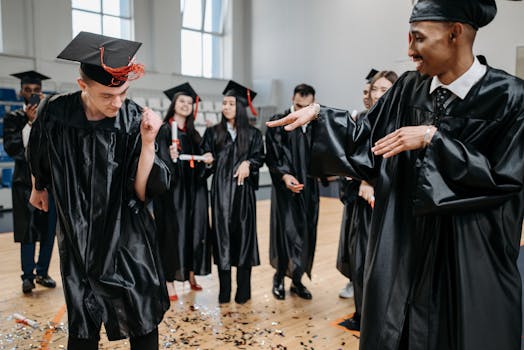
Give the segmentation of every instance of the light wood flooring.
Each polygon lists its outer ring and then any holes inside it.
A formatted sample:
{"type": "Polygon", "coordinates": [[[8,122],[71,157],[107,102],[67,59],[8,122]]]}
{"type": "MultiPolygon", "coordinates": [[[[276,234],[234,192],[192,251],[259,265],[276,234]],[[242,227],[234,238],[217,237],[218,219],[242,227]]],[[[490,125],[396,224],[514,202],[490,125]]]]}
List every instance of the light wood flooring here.
{"type": "MultiPolygon", "coordinates": [[[[342,211],[342,205],[338,199],[321,198],[317,245],[312,282],[304,277],[304,282],[313,294],[313,300],[308,301],[289,295],[290,279],[286,279],[287,298],[283,301],[276,301],[271,293],[273,271],[268,262],[269,230],[269,200],[257,202],[257,221],[261,266],[253,268],[252,277],[252,299],[244,305],[238,305],[233,302],[224,306],[218,306],[218,281],[216,268],[210,276],[196,278],[205,290],[198,292],[191,292],[188,284],[177,283],[179,302],[173,302],[160,327],[160,349],[288,349],[292,350],[301,349],[358,349],[358,337],[333,326],[333,322],[354,311],[353,299],[340,299],[337,294],[347,281],[335,268],[342,211]]],[[[12,233],[0,234],[0,349],[64,349],[67,342],[67,313],[60,315],[64,300],[61,286],[56,246],[52,259],[50,275],[58,281],[58,288],[51,290],[39,286],[29,295],[24,295],[21,290],[19,245],[14,243],[12,233]],[[39,328],[35,329],[15,323],[12,315],[15,311],[39,323],[39,328]],[[58,324],[50,323],[54,318],[58,324]]],[[[129,349],[128,341],[109,342],[103,334],[100,349],[129,349]]]]}

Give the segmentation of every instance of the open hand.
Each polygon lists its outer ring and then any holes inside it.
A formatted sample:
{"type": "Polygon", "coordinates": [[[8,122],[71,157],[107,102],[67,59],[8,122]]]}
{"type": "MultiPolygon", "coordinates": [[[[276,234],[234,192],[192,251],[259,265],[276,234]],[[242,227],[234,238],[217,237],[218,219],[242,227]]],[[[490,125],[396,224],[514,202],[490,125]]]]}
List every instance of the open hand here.
{"type": "Polygon", "coordinates": [[[374,147],[371,148],[373,153],[378,156],[382,155],[385,159],[391,157],[405,151],[418,149],[426,147],[424,137],[429,127],[430,130],[427,142],[429,143],[437,129],[435,126],[421,125],[419,126],[411,126],[403,127],[387,135],[376,142],[374,147]]]}
{"type": "Polygon", "coordinates": [[[250,165],[248,161],[243,161],[240,165],[237,170],[232,177],[237,178],[237,184],[241,187],[244,183],[244,179],[248,177],[250,173],[249,165],[250,167],[250,165]]]}

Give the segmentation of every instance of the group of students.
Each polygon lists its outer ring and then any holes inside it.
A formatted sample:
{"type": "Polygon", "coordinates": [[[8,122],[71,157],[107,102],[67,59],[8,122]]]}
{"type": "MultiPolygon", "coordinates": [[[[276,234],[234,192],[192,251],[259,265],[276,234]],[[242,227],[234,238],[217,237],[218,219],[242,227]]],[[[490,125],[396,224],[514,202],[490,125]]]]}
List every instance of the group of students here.
{"type": "Polygon", "coordinates": [[[187,84],[165,91],[173,101],[163,121],[157,114],[125,97],[131,81],[144,74],[144,67],[132,60],[141,43],[82,32],[57,57],[80,62],[79,92],[50,96],[41,101],[28,138],[26,154],[32,176],[31,205],[47,213],[54,197],[59,225],[58,240],[62,280],[68,313],[68,350],[97,349],[101,324],[105,326],[109,341],[129,337],[131,349],[158,349],[158,326],[176,294],[173,280],[189,280],[192,290],[201,290],[194,276],[209,273],[211,249],[220,274],[219,303],[230,302],[232,265],[237,267],[236,303],[249,301],[251,267],[259,263],[256,229],[255,195],[260,168],[265,160],[273,178],[269,257],[275,270],[273,293],[277,299],[285,299],[284,276],[292,278],[291,291],[306,300],[313,297],[301,282],[302,274],[311,272],[318,216],[318,186],[315,177],[342,176],[359,181],[360,199],[344,209],[348,225],[341,228],[349,249],[346,274],[355,283],[357,312],[352,322],[362,328],[360,343],[362,349],[519,349],[521,335],[521,284],[516,262],[524,212],[524,163],[521,159],[524,133],[524,82],[479,61],[471,54],[476,31],[494,18],[497,9],[494,0],[421,0],[413,7],[408,54],[415,60],[418,72],[407,72],[394,82],[393,74],[374,75],[371,87],[389,89],[366,113],[355,119],[349,112],[316,104],[310,86],[298,86],[293,97],[293,107],[268,123],[265,155],[261,132],[248,124],[247,110],[256,93],[231,81],[224,91],[222,120],[200,137],[194,128],[193,104],[200,98],[187,84]],[[206,177],[214,174],[211,189],[211,221],[207,217],[206,177]],[[153,200],[154,218],[146,206],[153,200]],[[479,332],[490,332],[489,338],[479,337],[479,332]]]}

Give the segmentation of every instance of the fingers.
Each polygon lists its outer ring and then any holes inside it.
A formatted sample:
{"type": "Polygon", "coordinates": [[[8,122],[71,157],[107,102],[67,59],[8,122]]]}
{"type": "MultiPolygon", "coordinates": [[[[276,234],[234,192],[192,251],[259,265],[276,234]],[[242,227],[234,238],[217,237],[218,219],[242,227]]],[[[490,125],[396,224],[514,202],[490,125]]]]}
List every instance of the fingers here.
{"type": "Polygon", "coordinates": [[[284,126],[292,123],[296,121],[297,119],[297,117],[296,117],[291,114],[287,116],[278,120],[267,122],[266,121],[266,126],[269,127],[273,127],[284,126]]]}
{"type": "Polygon", "coordinates": [[[41,207],[42,209],[40,210],[47,212],[48,212],[48,202],[46,200],[42,200],[41,203],[41,207]]]}
{"type": "Polygon", "coordinates": [[[302,122],[301,119],[297,119],[297,120],[283,128],[287,131],[291,131],[301,126],[306,124],[306,122],[302,122]]]}

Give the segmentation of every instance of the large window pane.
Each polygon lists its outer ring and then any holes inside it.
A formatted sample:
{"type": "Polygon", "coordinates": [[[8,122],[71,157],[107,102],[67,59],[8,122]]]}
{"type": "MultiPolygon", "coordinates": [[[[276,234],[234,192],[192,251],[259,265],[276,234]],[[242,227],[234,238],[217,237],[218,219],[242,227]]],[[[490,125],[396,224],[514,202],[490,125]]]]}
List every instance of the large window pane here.
{"type": "Polygon", "coordinates": [[[124,39],[131,39],[130,20],[119,18],[120,17],[107,16],[103,15],[103,34],[109,36],[116,37],[124,39]]]}
{"type": "Polygon", "coordinates": [[[100,4],[101,4],[100,0],[72,0],[72,7],[76,9],[88,10],[89,11],[99,12],[101,11],[100,4]]]}
{"type": "Polygon", "coordinates": [[[190,28],[194,29],[201,30],[202,26],[202,0],[185,0],[184,2],[183,17],[183,21],[182,26],[186,28],[190,28]]]}
{"type": "Polygon", "coordinates": [[[208,34],[204,34],[203,37],[203,76],[208,78],[213,77],[213,52],[212,35],[208,34]]]}
{"type": "Polygon", "coordinates": [[[210,32],[221,33],[222,31],[222,12],[223,0],[206,0],[205,17],[204,31],[210,32]]]}
{"type": "Polygon", "coordinates": [[[182,74],[189,75],[198,76],[202,76],[202,35],[201,33],[188,30],[182,30],[181,36],[182,66],[182,74]]]}
{"type": "Polygon", "coordinates": [[[131,0],[103,0],[103,10],[104,14],[106,14],[123,17],[131,17],[131,10],[130,12],[131,5],[131,0]]]}
{"type": "Polygon", "coordinates": [[[73,36],[75,36],[81,31],[86,31],[98,34],[102,34],[101,29],[102,31],[101,24],[101,19],[100,15],[82,11],[74,10],[72,12],[73,36]]]}

